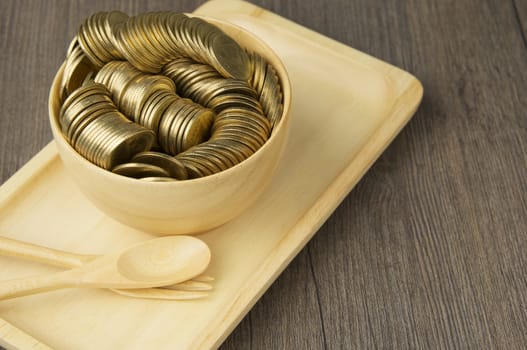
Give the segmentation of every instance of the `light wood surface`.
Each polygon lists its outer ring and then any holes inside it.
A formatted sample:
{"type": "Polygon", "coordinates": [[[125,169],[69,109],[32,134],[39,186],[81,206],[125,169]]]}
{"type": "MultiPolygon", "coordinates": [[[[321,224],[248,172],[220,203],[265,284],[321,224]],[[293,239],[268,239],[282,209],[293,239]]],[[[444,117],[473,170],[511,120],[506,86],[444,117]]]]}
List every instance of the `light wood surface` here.
{"type": "MultiPolygon", "coordinates": [[[[527,342],[527,317],[525,312],[527,223],[526,217],[527,137],[525,122],[527,75],[527,3],[515,0],[404,1],[365,0],[343,1],[277,1],[257,0],[253,2],[325,35],[414,73],[424,83],[425,95],[419,111],[348,196],[220,347],[224,349],[360,349],[379,348],[402,349],[522,349],[527,342]]],[[[84,17],[98,10],[120,9],[130,13],[166,9],[193,11],[202,0],[177,2],[166,0],[51,1],[5,0],[0,2],[0,107],[0,177],[4,182],[52,139],[47,123],[47,98],[52,78],[61,62],[69,40],[84,17]]],[[[93,241],[101,237],[86,235],[86,253],[100,253],[93,241]]],[[[61,242],[59,248],[74,249],[74,235],[69,242],[61,242]]],[[[50,314],[36,303],[34,314],[50,314]]],[[[61,233],[74,232],[73,227],[63,227],[61,233]]],[[[40,235],[33,242],[46,243],[40,235]]],[[[324,173],[314,168],[311,174],[324,173]]]]}
{"type": "MultiPolygon", "coordinates": [[[[0,310],[0,316],[19,325],[31,334],[44,337],[44,341],[56,348],[145,348],[201,348],[218,347],[267,288],[307,242],[413,114],[420,100],[422,92],[420,83],[408,73],[272,15],[239,1],[219,1],[207,4],[196,12],[226,19],[250,30],[267,42],[277,53],[287,67],[295,97],[291,106],[291,132],[282,159],[268,189],[259,200],[239,217],[223,226],[199,236],[211,247],[213,259],[207,273],[216,277],[215,289],[209,298],[189,303],[146,303],[140,300],[118,299],[97,291],[67,291],[9,301],[6,310],[0,310]],[[52,308],[53,312],[45,312],[46,322],[40,322],[34,313],[35,300],[45,309],[52,308]],[[319,93],[319,101],[311,99],[311,91],[322,84],[328,88],[319,93]],[[64,322],[64,316],[73,310],[80,322],[64,322]],[[52,329],[72,335],[68,338],[53,336],[52,329]],[[328,68],[315,70],[306,76],[305,71],[322,65],[328,68]],[[106,313],[112,313],[121,322],[111,322],[106,313]],[[150,323],[160,323],[167,326],[141,328],[150,323]],[[324,173],[308,176],[314,169],[324,169],[324,173]],[[138,336],[132,339],[126,335],[134,328],[138,336]],[[103,332],[110,327],[113,333],[102,337],[103,332]],[[148,316],[141,312],[148,305],[148,316]],[[98,325],[86,328],[85,323],[98,325]],[[105,313],[93,312],[104,309],[105,313]]],[[[54,149],[52,144],[31,162],[48,161],[48,166],[28,165],[41,170],[39,175],[30,174],[28,178],[15,176],[4,185],[6,194],[0,204],[6,218],[0,227],[3,233],[29,241],[43,240],[61,246],[70,245],[79,250],[107,250],[122,245],[127,241],[144,239],[147,234],[119,224],[98,211],[79,191],[65,171],[61,161],[48,155],[54,149]],[[48,208],[54,208],[60,215],[36,228],[37,218],[51,215],[48,208]],[[70,228],[68,234],[64,234],[64,227],[70,228]]],[[[1,271],[3,277],[28,273],[23,267],[6,260],[1,271]]]]}
{"type": "Polygon", "coordinates": [[[53,349],[46,345],[40,340],[38,340],[17,328],[6,321],[0,318],[0,347],[4,347],[15,350],[23,350],[27,349],[42,350],[49,350],[53,349]]]}

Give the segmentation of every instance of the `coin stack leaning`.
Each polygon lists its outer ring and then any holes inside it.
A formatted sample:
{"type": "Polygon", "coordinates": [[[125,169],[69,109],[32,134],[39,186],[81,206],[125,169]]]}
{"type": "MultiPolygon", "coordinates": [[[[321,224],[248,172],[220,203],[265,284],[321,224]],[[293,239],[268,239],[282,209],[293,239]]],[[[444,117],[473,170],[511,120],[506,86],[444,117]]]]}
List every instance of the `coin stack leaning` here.
{"type": "Polygon", "coordinates": [[[280,81],[273,67],[262,56],[246,50],[219,28],[200,18],[169,12],[146,13],[131,17],[119,11],[96,13],[85,20],[70,45],[64,65],[59,95],[62,105],[59,118],[63,134],[77,152],[96,165],[121,175],[157,182],[203,177],[225,170],[245,160],[264,145],[279,122],[283,109],[280,81]]]}
{"type": "Polygon", "coordinates": [[[88,83],[75,91],[66,98],[60,110],[59,117],[62,132],[73,147],[87,159],[105,169],[112,169],[117,165],[127,161],[136,154],[151,149],[155,136],[153,132],[138,124],[132,122],[120,113],[110,97],[110,93],[104,85],[95,83],[88,83]]]}

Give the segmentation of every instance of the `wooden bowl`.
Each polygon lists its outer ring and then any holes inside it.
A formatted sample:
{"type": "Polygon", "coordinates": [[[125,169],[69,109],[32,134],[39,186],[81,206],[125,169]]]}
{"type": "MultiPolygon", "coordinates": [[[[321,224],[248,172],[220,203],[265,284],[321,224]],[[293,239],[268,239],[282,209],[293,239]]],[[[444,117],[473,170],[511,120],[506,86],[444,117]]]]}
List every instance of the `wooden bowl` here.
{"type": "Polygon", "coordinates": [[[176,234],[192,234],[206,231],[221,225],[236,217],[262,193],[272,178],[285,146],[289,125],[289,113],[291,102],[291,87],[285,67],[276,54],[264,43],[252,34],[241,28],[223,21],[204,18],[218,26],[243,46],[258,53],[267,59],[275,68],[279,76],[283,90],[284,106],[282,119],[274,129],[270,138],[260,149],[247,159],[231,168],[216,174],[197,179],[169,182],[148,182],[117,175],[94,165],[76,152],[62,135],[58,118],[60,108],[59,95],[59,88],[63,67],[59,70],[52,84],[49,101],[49,113],[52,132],[61,158],[66,168],[85,195],[102,211],[109,216],[129,226],[148,232],[161,235],[176,234]]]}

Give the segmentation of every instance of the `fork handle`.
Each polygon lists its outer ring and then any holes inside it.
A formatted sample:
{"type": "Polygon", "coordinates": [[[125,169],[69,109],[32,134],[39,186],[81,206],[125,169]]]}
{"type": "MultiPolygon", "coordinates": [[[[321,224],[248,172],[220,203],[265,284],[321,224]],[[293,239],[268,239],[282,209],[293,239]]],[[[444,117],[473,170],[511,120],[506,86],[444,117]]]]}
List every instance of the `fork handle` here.
{"type": "Polygon", "coordinates": [[[0,236],[0,255],[16,257],[36,262],[48,264],[56,266],[69,268],[82,266],[86,262],[94,259],[95,255],[88,255],[76,254],[37,245],[0,236]]]}

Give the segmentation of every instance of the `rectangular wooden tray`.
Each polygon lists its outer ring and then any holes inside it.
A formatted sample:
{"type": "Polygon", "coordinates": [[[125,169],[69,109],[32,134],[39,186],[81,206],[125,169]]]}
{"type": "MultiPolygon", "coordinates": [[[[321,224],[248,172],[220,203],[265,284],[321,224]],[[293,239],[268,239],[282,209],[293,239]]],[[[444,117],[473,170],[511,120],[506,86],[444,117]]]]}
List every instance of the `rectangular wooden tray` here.
{"type": "MultiPolygon", "coordinates": [[[[218,0],[204,4],[196,13],[230,21],[249,30],[267,42],[282,59],[290,75],[293,94],[291,133],[284,156],[270,186],[258,202],[232,222],[200,236],[212,249],[212,264],[206,273],[215,277],[214,290],[209,298],[190,302],[154,301],[125,298],[104,290],[69,289],[0,302],[0,345],[10,349],[34,348],[77,349],[201,349],[218,347],[287,265],[305,245],[415,112],[422,96],[422,86],[411,74],[318,34],[248,3],[236,0],[218,0]]],[[[126,227],[104,216],[80,193],[64,169],[52,142],[0,188],[0,235],[82,253],[105,253],[151,237],[147,234],[126,227]]],[[[52,272],[57,269],[0,256],[0,280],[52,272]]]]}

